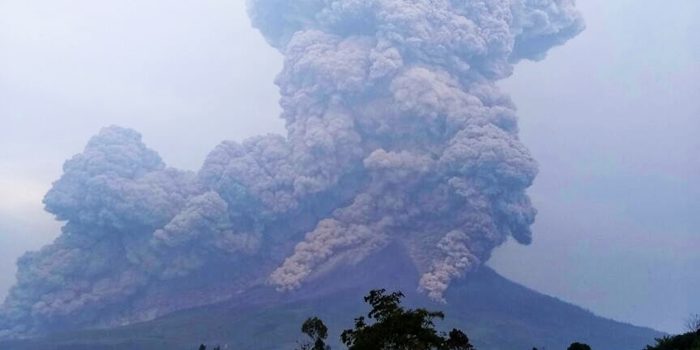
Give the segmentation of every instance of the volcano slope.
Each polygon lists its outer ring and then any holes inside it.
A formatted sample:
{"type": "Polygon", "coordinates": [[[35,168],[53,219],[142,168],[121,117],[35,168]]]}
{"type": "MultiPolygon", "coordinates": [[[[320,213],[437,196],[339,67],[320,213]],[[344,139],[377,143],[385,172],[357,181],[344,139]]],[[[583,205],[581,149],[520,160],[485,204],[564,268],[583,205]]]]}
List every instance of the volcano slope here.
{"type": "Polygon", "coordinates": [[[384,288],[403,291],[407,295],[405,303],[411,307],[425,307],[446,312],[446,318],[437,327],[446,330],[456,327],[464,330],[478,349],[487,350],[538,349],[564,349],[574,341],[585,342],[597,350],[638,350],[664,334],[648,328],[637,327],[603,318],[581,308],[529,289],[506,279],[488,267],[481,267],[467,278],[458,280],[446,291],[447,304],[437,303],[415,291],[416,274],[414,265],[400,247],[392,246],[356,266],[343,268],[340,272],[309,283],[302,289],[282,294],[269,287],[260,287],[249,290],[228,301],[213,305],[176,312],[151,321],[117,328],[60,333],[37,339],[0,343],[0,349],[29,350],[99,350],[103,349],[118,350],[184,350],[195,349],[202,343],[226,346],[230,349],[293,349],[302,338],[299,330],[304,319],[314,315],[322,318],[330,328],[330,339],[334,349],[343,349],[338,343],[340,331],[352,327],[353,318],[368,312],[367,305],[363,304],[362,298],[371,288],[384,288]]]}

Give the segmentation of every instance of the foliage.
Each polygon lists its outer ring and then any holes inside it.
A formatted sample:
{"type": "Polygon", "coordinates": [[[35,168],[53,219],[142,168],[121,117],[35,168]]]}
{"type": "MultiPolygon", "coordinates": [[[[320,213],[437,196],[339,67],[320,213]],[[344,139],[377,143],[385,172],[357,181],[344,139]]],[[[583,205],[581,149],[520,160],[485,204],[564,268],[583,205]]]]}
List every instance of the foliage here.
{"type": "MultiPolygon", "coordinates": [[[[444,313],[437,311],[430,311],[421,308],[415,309],[406,309],[401,306],[401,299],[405,296],[399,291],[387,295],[385,289],[371,291],[364,299],[372,308],[366,318],[362,316],[355,319],[355,327],[342,332],[341,337],[342,343],[352,350],[475,350],[466,334],[459,330],[454,329],[448,333],[438,332],[435,328],[434,319],[444,319],[444,313]]],[[[302,327],[302,331],[314,341],[314,348],[308,344],[300,349],[329,350],[323,341],[327,335],[327,329],[321,320],[315,317],[307,320],[302,327]]]]}
{"type": "Polygon", "coordinates": [[[657,338],[656,341],[657,343],[653,346],[647,346],[645,350],[700,350],[700,330],[695,330],[697,331],[688,332],[684,334],[673,336],[666,336],[661,338],[657,338]]]}
{"type": "Polygon", "coordinates": [[[588,344],[576,342],[573,342],[568,348],[568,350],[591,350],[591,348],[588,344]]]}
{"type": "Polygon", "coordinates": [[[686,322],[686,328],[688,332],[695,332],[700,331],[700,314],[694,314],[690,316],[686,322]]]}
{"type": "Polygon", "coordinates": [[[300,350],[330,350],[330,347],[325,344],[328,334],[328,329],[325,325],[318,317],[313,317],[306,320],[303,324],[301,329],[303,333],[307,335],[311,340],[310,342],[304,343],[300,345],[300,350]]]}

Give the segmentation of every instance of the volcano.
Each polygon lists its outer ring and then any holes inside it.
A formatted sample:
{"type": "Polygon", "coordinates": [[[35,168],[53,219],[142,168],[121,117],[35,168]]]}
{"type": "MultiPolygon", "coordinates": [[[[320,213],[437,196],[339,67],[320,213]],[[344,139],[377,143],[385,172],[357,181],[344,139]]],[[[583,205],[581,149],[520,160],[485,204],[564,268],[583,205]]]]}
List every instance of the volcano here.
{"type": "Polygon", "coordinates": [[[452,284],[446,292],[446,303],[439,303],[416,291],[415,266],[401,247],[394,245],[356,265],[344,267],[337,273],[312,281],[299,290],[281,293],[270,287],[255,287],[240,293],[230,300],[206,306],[179,311],[154,320],[122,327],[65,332],[28,340],[0,343],[0,349],[27,350],[141,350],[186,350],[197,349],[199,344],[220,345],[225,349],[257,349],[262,350],[293,349],[301,338],[300,325],[307,317],[318,316],[329,326],[329,342],[333,349],[340,349],[339,336],[343,329],[352,327],[353,319],[369,311],[361,298],[372,288],[399,290],[406,294],[405,306],[445,311],[445,320],[438,323],[438,328],[448,330],[456,327],[465,331],[477,348],[486,350],[539,349],[564,349],[574,341],[587,343],[597,350],[638,350],[664,334],[654,330],[605,319],[579,307],[537,292],[506,279],[485,265],[452,284]]]}

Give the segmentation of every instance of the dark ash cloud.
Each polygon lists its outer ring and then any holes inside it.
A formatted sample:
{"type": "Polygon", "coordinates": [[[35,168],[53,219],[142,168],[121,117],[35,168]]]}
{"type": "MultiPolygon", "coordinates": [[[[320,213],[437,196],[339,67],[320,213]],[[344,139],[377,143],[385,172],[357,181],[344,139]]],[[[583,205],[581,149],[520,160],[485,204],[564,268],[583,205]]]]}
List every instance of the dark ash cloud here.
{"type": "Polygon", "coordinates": [[[509,99],[494,84],[512,73],[513,64],[522,59],[541,59],[553,45],[561,44],[584,28],[572,0],[427,1],[383,0],[333,1],[329,0],[249,0],[252,22],[286,59],[277,81],[288,135],[264,135],[241,142],[224,142],[210,154],[198,175],[166,167],[156,153],[144,146],[136,132],[116,127],[105,128],[87,144],[85,151],[65,163],[64,174],[45,197],[46,209],[65,222],[62,235],[52,244],[19,260],[18,281],[0,312],[0,336],[30,335],[51,329],[120,324],[151,318],[177,309],[232,296],[232,291],[261,283],[272,283],[282,290],[293,289],[341,264],[355,263],[395,242],[406,248],[421,274],[419,289],[439,301],[451,281],[489,259],[492,250],[511,237],[524,244],[531,242],[530,228],[536,213],[525,192],[537,173],[536,163],[518,139],[515,109],[509,99]],[[173,289],[189,278],[219,284],[208,293],[173,289]],[[210,270],[225,271],[227,280],[215,282],[206,279],[210,270]]]}

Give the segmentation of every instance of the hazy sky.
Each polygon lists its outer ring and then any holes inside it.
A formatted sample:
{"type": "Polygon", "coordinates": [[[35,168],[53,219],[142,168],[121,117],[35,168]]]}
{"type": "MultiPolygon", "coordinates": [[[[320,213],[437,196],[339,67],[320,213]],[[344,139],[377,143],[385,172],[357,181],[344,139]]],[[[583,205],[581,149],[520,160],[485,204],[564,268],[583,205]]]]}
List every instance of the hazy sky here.
{"type": "MultiPolygon", "coordinates": [[[[544,62],[519,64],[514,77],[501,83],[520,108],[522,138],[540,163],[541,174],[530,192],[540,213],[534,227],[535,243],[527,248],[509,244],[498,251],[491,264],[505,275],[534,288],[588,308],[604,316],[670,331],[679,331],[690,312],[700,313],[700,171],[700,39],[700,0],[578,0],[589,29],[568,44],[554,50],[544,62]]],[[[196,170],[208,152],[223,139],[239,139],[266,132],[283,132],[273,79],[281,66],[281,58],[249,25],[242,0],[216,1],[180,1],[0,0],[0,299],[14,280],[14,260],[27,249],[37,249],[57,236],[60,225],[42,211],[41,198],[61,172],[62,162],[82,149],[87,140],[103,126],[116,124],[137,129],[171,166],[196,170]]]]}
{"type": "Polygon", "coordinates": [[[661,1],[641,0],[589,1],[583,0],[578,2],[585,15],[588,29],[579,37],[553,52],[545,62],[520,64],[513,78],[501,84],[510,93],[519,107],[523,140],[540,163],[541,172],[531,193],[539,213],[534,246],[502,249],[492,264],[506,275],[537,289],[586,306],[601,314],[670,331],[678,330],[691,312],[700,313],[700,102],[700,22],[700,1],[661,1]]]}

